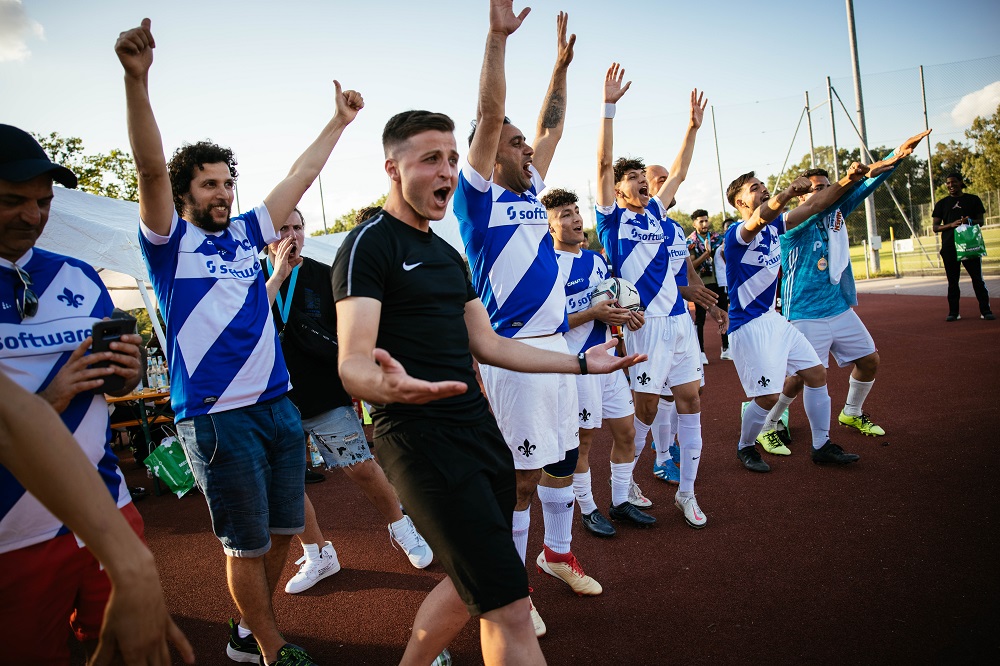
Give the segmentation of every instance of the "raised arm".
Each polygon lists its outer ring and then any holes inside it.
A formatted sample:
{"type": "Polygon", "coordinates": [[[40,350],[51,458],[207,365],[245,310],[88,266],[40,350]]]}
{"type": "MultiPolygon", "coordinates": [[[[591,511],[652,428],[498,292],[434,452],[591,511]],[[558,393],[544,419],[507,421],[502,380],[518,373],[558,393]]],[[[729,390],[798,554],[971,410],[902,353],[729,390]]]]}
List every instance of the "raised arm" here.
{"type": "MultiPolygon", "coordinates": [[[[798,177],[786,189],[778,193],[764,202],[751,214],[750,218],[740,223],[739,233],[744,242],[750,242],[765,226],[778,217],[789,201],[798,196],[809,193],[812,188],[812,184],[807,177],[798,177]]],[[[753,183],[750,193],[754,194],[754,188],[763,187],[763,184],[753,183]]]]}
{"type": "Polygon", "coordinates": [[[339,348],[338,366],[341,380],[346,391],[354,397],[378,404],[401,403],[421,404],[466,392],[468,387],[465,383],[457,381],[430,382],[409,376],[401,364],[390,356],[386,350],[375,348],[381,312],[381,302],[373,298],[361,297],[350,297],[336,301],[337,329],[339,348]]]}
{"type": "Polygon", "coordinates": [[[852,163],[844,177],[837,182],[810,197],[804,202],[785,215],[785,230],[791,229],[813,216],[823,213],[832,208],[845,193],[858,184],[868,172],[868,166],[856,162],[852,163]]]}
{"type": "Polygon", "coordinates": [[[277,232],[283,225],[305,192],[316,178],[328,159],[344,130],[355,118],[364,105],[362,95],[354,90],[342,91],[340,83],[334,79],[335,90],[336,112],[321,133],[296,161],[286,177],[269,193],[264,202],[277,232]]]}
{"type": "Polygon", "coordinates": [[[0,372],[0,445],[0,461],[31,494],[79,536],[106,570],[112,584],[112,593],[105,613],[98,650],[93,663],[106,664],[118,653],[130,664],[169,664],[168,641],[176,646],[185,662],[194,663],[193,650],[181,631],[175,626],[167,611],[153,557],[120,513],[93,466],[52,409],[44,400],[25,391],[0,372]]]}
{"type": "Polygon", "coordinates": [[[604,107],[599,132],[598,161],[598,189],[596,202],[598,206],[606,207],[615,204],[615,181],[613,169],[613,120],[616,104],[630,87],[631,80],[623,85],[624,69],[617,63],[613,63],[607,71],[604,86],[604,107]]]}
{"type": "Polygon", "coordinates": [[[139,27],[121,33],[115,45],[115,51],[124,69],[129,139],[137,170],[140,216],[145,225],[156,234],[164,236],[169,234],[174,208],[172,192],[160,133],[152,110],[148,88],[148,73],[152,63],[155,41],[151,33],[151,21],[146,17],[139,27]]]}
{"type": "Polygon", "coordinates": [[[571,34],[567,40],[568,13],[560,12],[557,18],[557,57],[547,93],[538,119],[532,161],[543,180],[552,161],[556,147],[562,135],[564,126],[567,94],[566,89],[566,73],[574,55],[573,50],[577,35],[571,34]]]}
{"type": "Polygon", "coordinates": [[[519,15],[513,15],[513,0],[490,0],[489,29],[481,73],[477,108],[476,131],[468,155],[469,163],[475,171],[485,178],[491,178],[495,164],[505,111],[506,88],[505,71],[505,52],[507,39],[520,25],[531,9],[524,8],[519,15]]]}
{"type": "Polygon", "coordinates": [[[692,158],[697,133],[703,123],[704,111],[708,102],[704,97],[704,93],[699,94],[698,89],[693,89],[690,96],[690,116],[680,150],[671,167],[669,176],[657,193],[657,197],[667,205],[675,196],[679,187],[686,177],[692,158]]]}

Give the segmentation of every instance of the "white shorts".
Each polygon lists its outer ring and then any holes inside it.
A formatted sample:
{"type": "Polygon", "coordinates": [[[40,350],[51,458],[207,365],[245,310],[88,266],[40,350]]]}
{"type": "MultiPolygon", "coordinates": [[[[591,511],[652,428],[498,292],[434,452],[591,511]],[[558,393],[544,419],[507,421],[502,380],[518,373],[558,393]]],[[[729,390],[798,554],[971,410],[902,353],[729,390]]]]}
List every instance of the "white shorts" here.
{"type": "Polygon", "coordinates": [[[730,348],[739,377],[747,397],[753,397],[780,393],[786,376],[821,364],[813,347],[803,335],[777,312],[770,310],[730,334],[730,348]]]}
{"type": "Polygon", "coordinates": [[[645,324],[637,331],[624,330],[627,353],[647,353],[648,359],[631,367],[629,373],[633,392],[663,394],[665,389],[704,378],[696,332],[691,316],[686,312],[680,315],[647,318],[645,324]]]}
{"type": "Polygon", "coordinates": [[[853,309],[848,310],[833,317],[818,319],[806,319],[794,321],[792,325],[802,333],[814,348],[824,367],[828,367],[828,359],[831,352],[841,368],[876,351],[875,344],[870,334],[853,309]]]}
{"type": "Polygon", "coordinates": [[[634,415],[633,399],[623,371],[619,370],[609,374],[576,376],[579,399],[579,429],[601,429],[603,419],[612,419],[634,415]]]}
{"type": "MultiPolygon", "coordinates": [[[[516,372],[493,366],[480,364],[480,372],[485,390],[501,432],[513,455],[515,469],[534,470],[564,460],[566,452],[579,446],[578,403],[576,376],[564,374],[536,374],[516,372]]],[[[539,338],[522,339],[518,341],[536,348],[569,354],[568,348],[562,334],[539,338]]]]}

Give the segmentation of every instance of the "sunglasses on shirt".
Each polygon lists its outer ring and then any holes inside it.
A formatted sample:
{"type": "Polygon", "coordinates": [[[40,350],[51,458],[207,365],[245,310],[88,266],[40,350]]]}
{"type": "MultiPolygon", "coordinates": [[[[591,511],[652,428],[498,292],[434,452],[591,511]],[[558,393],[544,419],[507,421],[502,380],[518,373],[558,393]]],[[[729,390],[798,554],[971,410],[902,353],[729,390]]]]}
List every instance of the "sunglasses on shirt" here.
{"type": "Polygon", "coordinates": [[[22,320],[35,316],[38,312],[39,302],[37,295],[32,291],[31,287],[33,284],[31,277],[26,271],[15,264],[14,268],[23,286],[23,296],[16,301],[18,312],[22,320]]]}

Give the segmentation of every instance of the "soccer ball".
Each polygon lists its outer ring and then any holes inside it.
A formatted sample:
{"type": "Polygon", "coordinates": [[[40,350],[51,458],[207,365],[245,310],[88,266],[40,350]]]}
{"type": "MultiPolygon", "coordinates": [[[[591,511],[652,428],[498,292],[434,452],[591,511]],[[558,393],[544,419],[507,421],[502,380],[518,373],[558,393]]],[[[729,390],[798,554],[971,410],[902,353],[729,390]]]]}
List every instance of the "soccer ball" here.
{"type": "Polygon", "coordinates": [[[597,304],[607,300],[617,301],[619,307],[638,312],[644,310],[637,290],[634,284],[621,278],[613,277],[600,282],[593,290],[591,296],[591,304],[597,304]]]}

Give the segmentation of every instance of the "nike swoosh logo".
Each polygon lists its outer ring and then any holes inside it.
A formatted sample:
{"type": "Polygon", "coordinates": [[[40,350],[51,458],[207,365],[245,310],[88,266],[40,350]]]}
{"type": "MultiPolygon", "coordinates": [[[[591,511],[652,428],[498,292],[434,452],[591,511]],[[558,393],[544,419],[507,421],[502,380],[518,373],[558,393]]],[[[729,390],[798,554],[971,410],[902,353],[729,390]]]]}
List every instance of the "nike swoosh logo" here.
{"type": "Polygon", "coordinates": [[[402,267],[404,271],[409,271],[421,265],[422,265],[423,262],[419,262],[412,264],[408,264],[404,262],[402,266],[402,267]]]}

